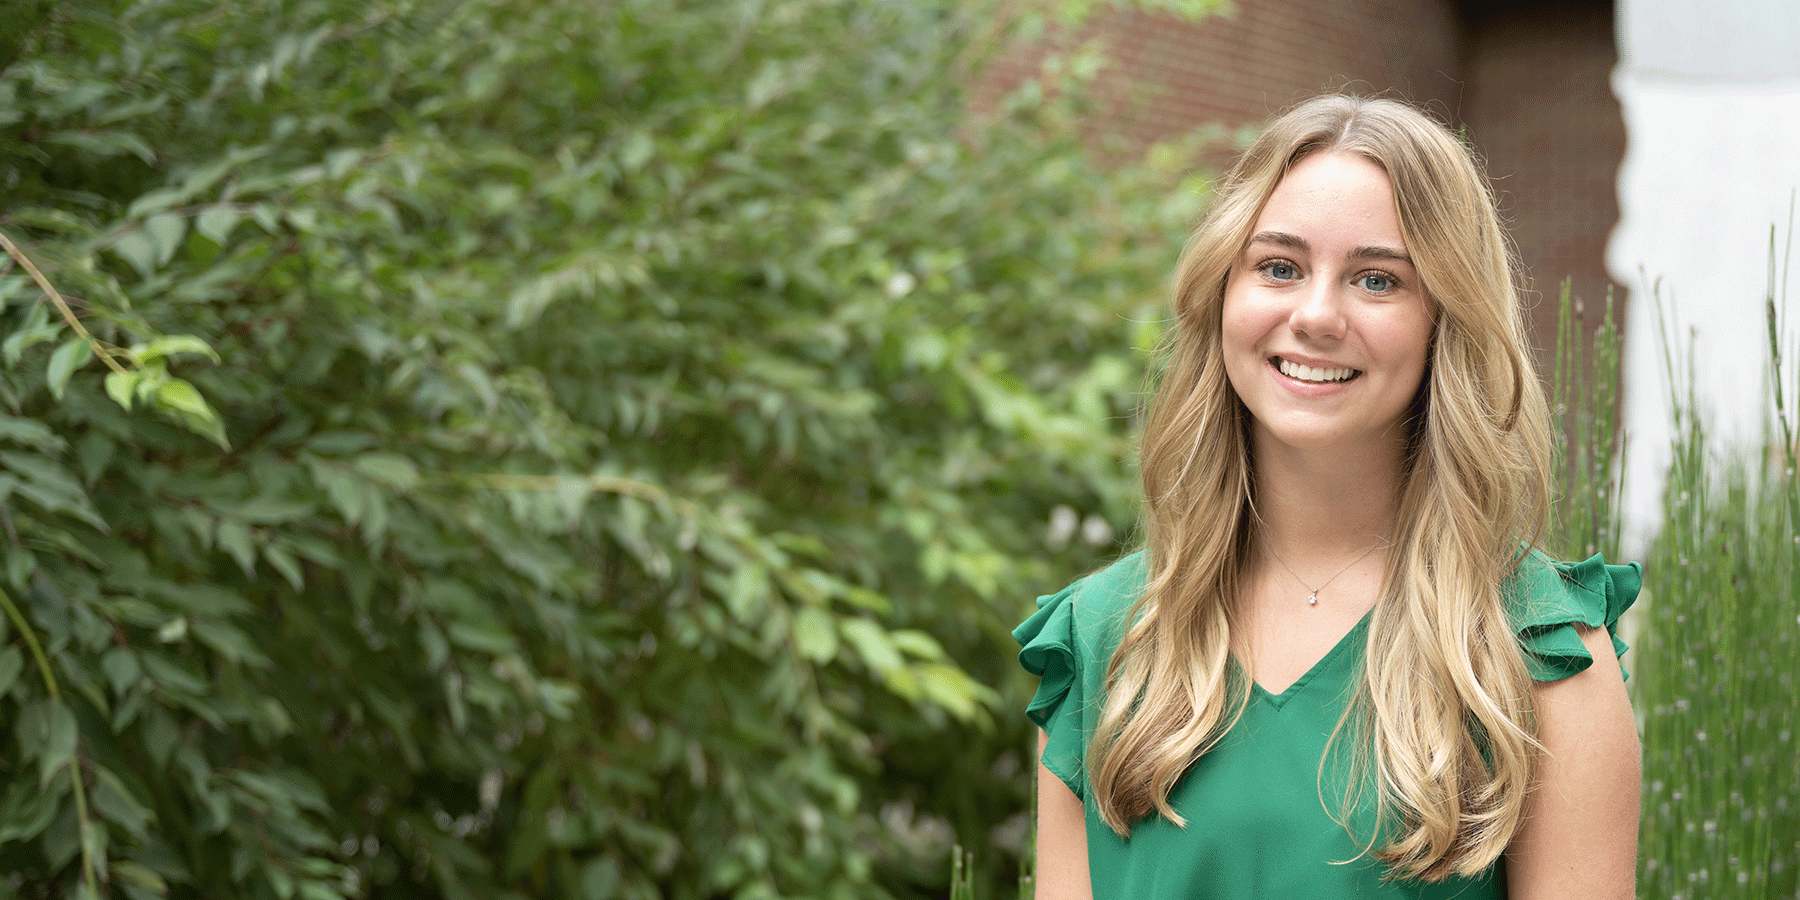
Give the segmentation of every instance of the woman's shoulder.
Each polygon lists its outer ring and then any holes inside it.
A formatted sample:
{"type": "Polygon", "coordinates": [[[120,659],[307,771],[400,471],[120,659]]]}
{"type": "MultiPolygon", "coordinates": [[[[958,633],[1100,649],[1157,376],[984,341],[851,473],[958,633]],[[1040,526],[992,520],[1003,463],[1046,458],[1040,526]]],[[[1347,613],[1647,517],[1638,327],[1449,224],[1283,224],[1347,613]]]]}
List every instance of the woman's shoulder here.
{"type": "Polygon", "coordinates": [[[1148,555],[1147,550],[1139,550],[1125,556],[1105,567],[1088,575],[1071,585],[1084,603],[1100,609],[1111,609],[1122,606],[1128,610],[1143,593],[1147,577],[1148,555]]]}
{"type": "Polygon", "coordinates": [[[1145,589],[1148,571],[1148,551],[1140,550],[1123,557],[1107,566],[1077,580],[1055,596],[1064,596],[1079,630],[1096,635],[1121,632],[1145,589]]]}
{"type": "Polygon", "coordinates": [[[1147,574],[1147,552],[1139,550],[1076,580],[1060,590],[1037,598],[1037,612],[1014,630],[1014,638],[1026,646],[1048,630],[1065,635],[1072,651],[1078,646],[1090,654],[1104,651],[1104,646],[1116,642],[1144,590],[1147,574]]]}

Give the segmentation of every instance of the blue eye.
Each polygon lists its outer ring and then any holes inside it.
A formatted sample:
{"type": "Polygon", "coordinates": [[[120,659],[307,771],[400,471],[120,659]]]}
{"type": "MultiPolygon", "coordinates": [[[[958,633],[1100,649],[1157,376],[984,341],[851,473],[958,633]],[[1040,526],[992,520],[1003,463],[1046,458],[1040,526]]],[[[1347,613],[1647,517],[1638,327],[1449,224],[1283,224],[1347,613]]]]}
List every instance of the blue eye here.
{"type": "Polygon", "coordinates": [[[1375,272],[1369,272],[1359,276],[1358,281],[1364,289],[1377,294],[1385,293],[1392,290],[1396,287],[1396,280],[1385,273],[1375,272]]]}
{"type": "Polygon", "coordinates": [[[1261,268],[1264,274],[1277,281],[1285,281],[1292,280],[1298,276],[1297,269],[1289,263],[1277,261],[1262,264],[1261,268]]]}

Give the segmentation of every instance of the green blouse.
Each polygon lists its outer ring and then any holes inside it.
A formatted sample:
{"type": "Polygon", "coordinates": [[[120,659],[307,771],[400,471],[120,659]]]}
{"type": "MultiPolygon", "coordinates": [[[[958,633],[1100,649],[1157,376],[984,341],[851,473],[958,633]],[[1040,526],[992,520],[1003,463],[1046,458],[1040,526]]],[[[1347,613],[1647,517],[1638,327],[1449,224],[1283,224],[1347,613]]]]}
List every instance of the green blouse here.
{"type": "MultiPolygon", "coordinates": [[[[1145,581],[1145,557],[1139,552],[1038,601],[1038,612],[1014,630],[1023,667],[1042,678],[1026,715],[1046,731],[1043,764],[1085,802],[1090,873],[1095,898],[1465,898],[1503,898],[1504,871],[1497,865],[1476,878],[1453,878],[1440,883],[1382,880],[1382,868],[1326,807],[1343,794],[1339,785],[1320,785],[1321,760],[1357,679],[1366,639],[1366,617],[1310,670],[1278,695],[1255,686],[1240,719],[1217,747],[1200,758],[1176,784],[1168,801],[1188,822],[1182,829],[1156,814],[1135,824],[1130,839],[1122,839],[1102,822],[1088,796],[1083,754],[1099,717],[1106,667],[1145,581]]],[[[1639,567],[1607,565],[1598,556],[1581,563],[1555,562],[1534,551],[1503,586],[1532,677],[1543,682],[1570,677],[1593,663],[1573,624],[1614,629],[1620,614],[1633,603],[1640,585],[1639,567]]],[[[1614,635],[1615,651],[1626,650],[1614,635]]]]}

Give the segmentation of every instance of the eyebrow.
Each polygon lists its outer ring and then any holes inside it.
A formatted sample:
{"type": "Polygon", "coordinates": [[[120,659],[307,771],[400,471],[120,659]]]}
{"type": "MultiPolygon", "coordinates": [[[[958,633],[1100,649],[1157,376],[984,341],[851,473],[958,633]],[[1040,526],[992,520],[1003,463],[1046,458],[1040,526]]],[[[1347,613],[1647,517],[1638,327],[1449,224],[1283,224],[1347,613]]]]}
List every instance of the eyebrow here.
{"type": "MultiPolygon", "coordinates": [[[[1304,252],[1311,252],[1310,244],[1303,238],[1294,234],[1276,231],[1264,231],[1254,234],[1248,244],[1266,243],[1304,252]]],[[[1401,250],[1384,246],[1365,245],[1353,248],[1349,255],[1350,259],[1381,259],[1397,261],[1412,265],[1411,257],[1401,250]]]]}

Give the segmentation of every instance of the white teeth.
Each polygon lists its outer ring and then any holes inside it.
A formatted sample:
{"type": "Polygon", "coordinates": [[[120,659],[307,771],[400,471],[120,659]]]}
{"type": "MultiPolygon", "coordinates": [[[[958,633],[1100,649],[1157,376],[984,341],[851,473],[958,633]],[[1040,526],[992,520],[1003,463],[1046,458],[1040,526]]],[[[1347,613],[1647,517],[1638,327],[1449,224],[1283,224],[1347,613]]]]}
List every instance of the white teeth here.
{"type": "Polygon", "coordinates": [[[1294,363],[1284,359],[1277,358],[1278,368],[1283,374],[1296,379],[1311,382],[1328,383],[1348,380],[1356,374],[1356,370],[1349,368],[1317,368],[1294,363]]]}

